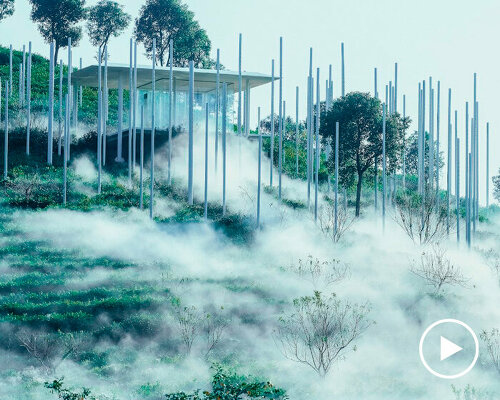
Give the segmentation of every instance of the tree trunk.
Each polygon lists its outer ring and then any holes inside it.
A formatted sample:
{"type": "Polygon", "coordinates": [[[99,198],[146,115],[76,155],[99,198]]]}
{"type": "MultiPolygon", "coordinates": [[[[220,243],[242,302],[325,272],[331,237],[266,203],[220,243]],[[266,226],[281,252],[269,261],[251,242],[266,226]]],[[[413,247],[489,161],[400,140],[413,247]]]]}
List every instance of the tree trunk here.
{"type": "Polygon", "coordinates": [[[362,174],[358,174],[358,178],[356,196],[356,209],[355,216],[358,217],[360,216],[360,205],[361,199],[362,179],[362,174]]]}
{"type": "Polygon", "coordinates": [[[54,61],[54,65],[57,65],[58,63],[57,59],[58,61],[59,45],[57,41],[55,43],[55,50],[54,61]]]}

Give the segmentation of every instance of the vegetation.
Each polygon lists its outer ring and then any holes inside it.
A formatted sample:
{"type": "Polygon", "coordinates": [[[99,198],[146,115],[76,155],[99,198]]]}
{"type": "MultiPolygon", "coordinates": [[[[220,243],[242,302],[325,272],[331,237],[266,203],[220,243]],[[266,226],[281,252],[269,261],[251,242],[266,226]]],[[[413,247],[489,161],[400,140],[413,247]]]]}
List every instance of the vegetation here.
{"type": "Polygon", "coordinates": [[[445,286],[460,286],[465,287],[469,280],[465,278],[459,267],[452,264],[451,260],[447,258],[445,250],[437,246],[433,246],[431,250],[422,253],[421,257],[419,262],[414,262],[411,268],[411,272],[422,279],[428,285],[433,289],[433,295],[437,295],[441,294],[445,286]]]}
{"type": "Polygon", "coordinates": [[[118,37],[128,26],[131,19],[130,15],[123,11],[123,5],[111,0],[101,0],[95,5],[88,8],[87,13],[88,17],[87,22],[87,30],[92,45],[101,49],[101,59],[104,59],[104,48],[108,43],[111,37],[118,37]]]}
{"type": "Polygon", "coordinates": [[[275,333],[276,341],[285,357],[308,366],[323,377],[327,374],[334,362],[338,361],[351,347],[356,350],[354,343],[368,328],[372,323],[367,317],[370,310],[369,304],[359,305],[340,300],[334,293],[328,297],[322,296],[320,292],[315,291],[313,296],[304,296],[293,301],[293,312],[284,315],[280,318],[278,327],[275,333]]]}
{"type": "Polygon", "coordinates": [[[487,354],[489,361],[496,371],[500,374],[500,329],[493,329],[489,331],[484,330],[480,336],[486,346],[487,354]]]}
{"type": "Polygon", "coordinates": [[[32,6],[31,17],[32,21],[38,24],[39,30],[46,43],[55,42],[55,63],[58,62],[59,49],[67,47],[68,39],[71,39],[72,45],[77,46],[82,36],[82,28],[77,25],[84,20],[86,14],[85,9],[85,0],[29,0],[32,6]]]}
{"type": "MultiPolygon", "coordinates": [[[[329,110],[325,111],[321,117],[320,133],[325,144],[335,143],[336,122],[339,122],[339,177],[342,185],[351,186],[357,177],[356,194],[356,216],[360,216],[361,196],[364,175],[369,169],[374,168],[377,159],[382,157],[382,107],[379,99],[372,97],[367,93],[353,92],[335,100],[329,110]]],[[[398,113],[386,116],[386,145],[387,173],[392,173],[398,170],[401,163],[405,133],[411,121],[409,118],[402,119],[398,113]]],[[[334,155],[331,153],[329,163],[333,165],[334,155]]]]}
{"type": "Polygon", "coordinates": [[[187,394],[182,392],[165,395],[168,400],[225,400],[262,399],[274,399],[283,400],[288,399],[286,392],[282,389],[274,387],[270,382],[260,382],[254,378],[238,375],[235,373],[229,373],[221,367],[216,365],[214,374],[211,386],[211,390],[202,391],[198,390],[191,394],[187,394]]]}
{"type": "Polygon", "coordinates": [[[494,177],[493,176],[494,192],[494,196],[496,200],[500,202],[500,172],[499,170],[499,175],[494,177]]]}
{"type": "Polygon", "coordinates": [[[9,16],[12,16],[14,12],[15,7],[14,0],[3,0],[0,4],[0,21],[9,16]]]}
{"type": "Polygon", "coordinates": [[[156,39],[157,59],[161,66],[170,64],[169,53],[170,39],[174,42],[174,53],[173,65],[179,67],[186,67],[189,61],[193,61],[197,68],[209,68],[213,63],[209,56],[211,47],[211,43],[204,29],[200,27],[198,22],[194,20],[194,14],[179,0],[147,0],[145,5],[141,7],[139,16],[135,21],[135,36],[138,42],[142,42],[145,47],[148,57],[152,58],[153,39],[156,39]]]}

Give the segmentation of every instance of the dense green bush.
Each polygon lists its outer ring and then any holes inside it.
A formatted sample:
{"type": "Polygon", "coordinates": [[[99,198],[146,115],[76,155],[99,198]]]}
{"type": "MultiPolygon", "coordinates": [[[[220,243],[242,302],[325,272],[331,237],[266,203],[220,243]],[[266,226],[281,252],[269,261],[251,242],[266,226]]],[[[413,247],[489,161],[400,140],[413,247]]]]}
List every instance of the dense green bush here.
{"type": "Polygon", "coordinates": [[[182,392],[167,394],[164,396],[169,400],[231,400],[246,399],[250,398],[255,399],[287,399],[288,397],[283,389],[274,387],[270,382],[262,382],[252,377],[240,375],[234,373],[230,373],[220,366],[216,365],[214,374],[211,385],[211,390],[202,391],[198,390],[191,394],[187,394],[182,392]]]}

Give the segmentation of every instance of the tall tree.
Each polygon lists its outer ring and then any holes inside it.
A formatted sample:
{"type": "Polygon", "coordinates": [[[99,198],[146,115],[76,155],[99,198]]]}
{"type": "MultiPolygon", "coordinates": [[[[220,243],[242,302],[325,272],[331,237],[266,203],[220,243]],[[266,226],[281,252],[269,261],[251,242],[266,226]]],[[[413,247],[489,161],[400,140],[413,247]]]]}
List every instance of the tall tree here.
{"type": "Polygon", "coordinates": [[[173,66],[186,66],[189,61],[194,61],[197,67],[208,67],[212,65],[209,55],[211,43],[206,33],[194,19],[194,13],[184,4],[179,0],[147,0],[146,4],[141,7],[139,16],[135,21],[135,36],[138,41],[143,43],[148,57],[152,58],[152,47],[153,39],[156,39],[157,60],[162,67],[170,62],[168,48],[171,38],[175,46],[173,66]]]}
{"type": "Polygon", "coordinates": [[[14,11],[14,0],[1,0],[0,3],[0,21],[9,16],[13,15],[14,11]]]}
{"type": "Polygon", "coordinates": [[[118,37],[128,26],[132,17],[123,10],[124,7],[115,1],[107,0],[100,0],[96,5],[88,8],[87,12],[88,16],[87,25],[87,30],[92,44],[97,47],[101,48],[101,56],[104,57],[104,48],[108,43],[111,37],[118,37]]]}
{"type": "MultiPolygon", "coordinates": [[[[352,92],[334,101],[329,111],[322,113],[320,132],[323,138],[333,145],[336,122],[339,122],[339,173],[341,185],[350,186],[356,183],[356,216],[360,215],[361,192],[364,174],[374,166],[376,159],[381,159],[382,153],[382,128],[383,120],[381,100],[371,97],[368,93],[352,92]]],[[[387,117],[386,124],[386,145],[387,173],[395,172],[400,167],[404,135],[410,122],[409,118],[403,120],[397,113],[387,117]]],[[[330,165],[333,165],[334,152],[331,152],[330,165]]]]}
{"type": "Polygon", "coordinates": [[[77,25],[86,17],[85,4],[85,0],[29,0],[32,6],[31,18],[33,22],[37,23],[39,30],[45,41],[49,43],[55,41],[55,62],[57,64],[59,49],[67,47],[68,38],[71,38],[72,45],[77,45],[82,36],[82,28],[77,25]]]}

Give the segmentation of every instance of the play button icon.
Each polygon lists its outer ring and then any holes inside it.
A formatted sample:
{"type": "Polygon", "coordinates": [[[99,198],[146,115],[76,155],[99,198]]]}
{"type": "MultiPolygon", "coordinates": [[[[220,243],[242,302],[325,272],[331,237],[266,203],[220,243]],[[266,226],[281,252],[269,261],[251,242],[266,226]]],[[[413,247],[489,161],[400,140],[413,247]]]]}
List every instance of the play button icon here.
{"type": "Polygon", "coordinates": [[[444,319],[435,322],[428,327],[424,332],[420,340],[419,351],[420,358],[425,368],[434,375],[440,378],[447,379],[455,379],[465,375],[472,369],[477,361],[479,354],[479,345],[477,337],[474,332],[468,325],[461,321],[454,319],[444,319]]]}
{"type": "Polygon", "coordinates": [[[446,359],[463,350],[463,348],[457,345],[451,341],[442,336],[440,337],[441,343],[440,360],[442,361],[446,359]]]}

